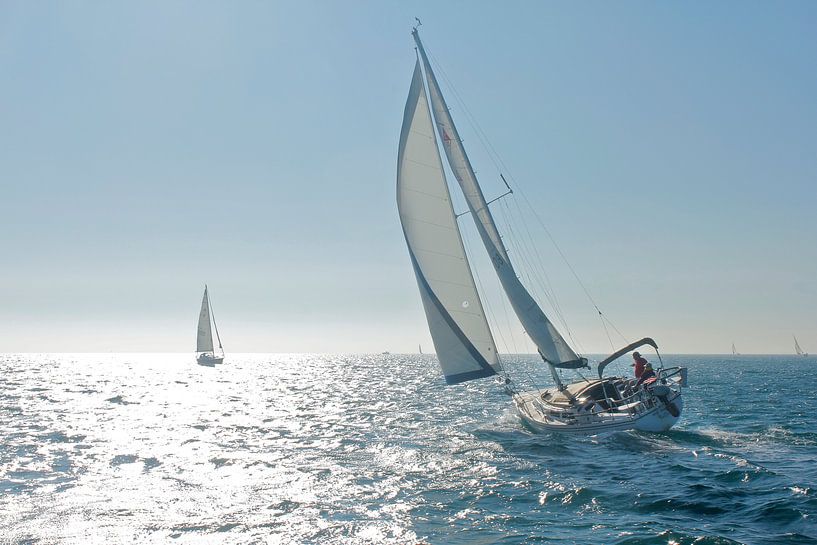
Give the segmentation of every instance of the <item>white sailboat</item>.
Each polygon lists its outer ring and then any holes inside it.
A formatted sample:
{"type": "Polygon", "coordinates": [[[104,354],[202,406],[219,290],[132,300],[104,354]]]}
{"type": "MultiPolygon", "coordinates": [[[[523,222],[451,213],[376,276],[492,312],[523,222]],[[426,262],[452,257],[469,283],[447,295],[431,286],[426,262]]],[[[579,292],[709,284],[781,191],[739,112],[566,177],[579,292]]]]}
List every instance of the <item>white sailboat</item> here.
{"type": "Polygon", "coordinates": [[[681,388],[686,385],[686,368],[658,369],[656,377],[640,385],[631,378],[603,376],[603,369],[615,359],[643,345],[658,346],[652,339],[645,338],[621,349],[598,364],[598,379],[586,379],[568,384],[562,382],[557,369],[578,369],[588,367],[588,362],[571,348],[517,276],[442,94],[415,27],[412,33],[419,53],[405,107],[398,154],[397,201],[400,218],[434,345],[446,382],[450,384],[501,374],[504,389],[512,397],[518,413],[527,424],[537,430],[594,433],[610,430],[638,429],[649,431],[666,431],[679,419],[682,406],[681,388]],[[468,209],[511,307],[549,369],[555,383],[554,387],[524,391],[517,388],[499,356],[472,273],[450,197],[437,140],[437,136],[468,205],[468,209]]]}
{"type": "Polygon", "coordinates": [[[737,351],[735,345],[733,341],[732,346],[732,355],[735,356],[740,355],[737,351]]]}
{"type": "Polygon", "coordinates": [[[795,336],[793,336],[794,340],[795,351],[798,356],[808,356],[808,353],[804,352],[801,348],[795,336]]]}
{"type": "Polygon", "coordinates": [[[197,332],[197,362],[202,365],[206,365],[210,366],[222,363],[224,359],[224,353],[217,327],[211,308],[208,289],[205,284],[205,288],[199,318],[197,332]],[[218,342],[218,352],[214,351],[213,332],[214,328],[218,342]]]}

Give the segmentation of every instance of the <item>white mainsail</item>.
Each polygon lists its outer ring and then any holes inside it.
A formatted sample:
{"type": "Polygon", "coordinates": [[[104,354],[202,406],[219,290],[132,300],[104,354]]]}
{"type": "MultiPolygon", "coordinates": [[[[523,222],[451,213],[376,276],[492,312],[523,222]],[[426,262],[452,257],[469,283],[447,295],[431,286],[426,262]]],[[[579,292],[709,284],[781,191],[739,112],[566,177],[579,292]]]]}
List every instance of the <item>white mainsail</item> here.
{"type": "Polygon", "coordinates": [[[734,343],[732,343],[732,354],[734,355],[738,355],[737,351],[734,343]]]}
{"type": "Polygon", "coordinates": [[[207,287],[205,287],[198,324],[197,337],[197,352],[213,352],[214,348],[211,323],[209,301],[207,287]]]}
{"type": "Polygon", "coordinates": [[[543,358],[554,367],[571,368],[585,367],[587,360],[578,356],[559,333],[518,278],[509,258],[485,199],[427,57],[416,28],[412,34],[423,62],[433,111],[439,135],[450,166],[463,192],[480,236],[511,304],[523,327],[535,344],[543,358]]]}
{"type": "Polygon", "coordinates": [[[400,217],[435,349],[447,383],[452,384],[496,374],[495,368],[498,364],[496,349],[474,281],[466,255],[452,204],[434,131],[419,60],[416,64],[405,109],[398,153],[397,202],[400,217]]]}

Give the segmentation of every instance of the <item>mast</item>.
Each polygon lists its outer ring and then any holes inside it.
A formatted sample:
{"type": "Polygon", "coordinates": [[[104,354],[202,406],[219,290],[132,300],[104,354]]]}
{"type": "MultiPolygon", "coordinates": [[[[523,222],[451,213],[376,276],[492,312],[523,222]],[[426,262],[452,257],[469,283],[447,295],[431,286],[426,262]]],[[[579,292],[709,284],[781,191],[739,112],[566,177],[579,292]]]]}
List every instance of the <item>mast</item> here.
{"type": "Polygon", "coordinates": [[[414,28],[412,34],[422,60],[438,134],[442,142],[448,162],[461,188],[485,248],[515,313],[543,359],[549,366],[555,382],[561,388],[562,384],[554,368],[578,368],[587,366],[587,360],[577,355],[550,321],[519,279],[513,267],[461,140],[420,39],[418,31],[414,28]]]}

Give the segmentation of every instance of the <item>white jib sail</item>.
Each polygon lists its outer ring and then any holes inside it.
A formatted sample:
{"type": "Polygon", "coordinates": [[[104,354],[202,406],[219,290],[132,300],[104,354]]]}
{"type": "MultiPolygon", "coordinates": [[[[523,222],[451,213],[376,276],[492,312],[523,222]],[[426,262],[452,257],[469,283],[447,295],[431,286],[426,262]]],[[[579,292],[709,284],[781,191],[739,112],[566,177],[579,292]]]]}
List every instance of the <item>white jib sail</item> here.
{"type": "Polygon", "coordinates": [[[495,346],[473,278],[454,213],[431,118],[419,61],[416,65],[405,109],[398,153],[397,202],[400,217],[435,349],[447,383],[452,384],[495,374],[498,361],[495,346]]]}
{"type": "Polygon", "coordinates": [[[586,362],[578,356],[559,333],[524,286],[520,281],[510,261],[478,182],[416,30],[413,34],[425,68],[432,108],[438,132],[450,166],[463,192],[483,243],[490,257],[502,285],[520,322],[544,358],[556,367],[580,367],[586,362]]]}
{"type": "Polygon", "coordinates": [[[795,350],[797,355],[803,355],[803,352],[795,336],[794,339],[795,350]]]}
{"type": "Polygon", "coordinates": [[[197,352],[214,352],[210,314],[208,300],[207,288],[205,288],[198,324],[197,335],[197,352]]]}

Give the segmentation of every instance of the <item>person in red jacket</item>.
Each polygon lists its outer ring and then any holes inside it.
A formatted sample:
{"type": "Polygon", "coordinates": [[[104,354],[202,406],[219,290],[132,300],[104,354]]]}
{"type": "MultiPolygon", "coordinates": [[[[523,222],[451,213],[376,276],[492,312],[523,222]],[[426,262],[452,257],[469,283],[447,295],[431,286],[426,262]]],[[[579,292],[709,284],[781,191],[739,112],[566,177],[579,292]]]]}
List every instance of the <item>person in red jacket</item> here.
{"type": "Polygon", "coordinates": [[[640,355],[641,354],[637,351],[633,353],[634,365],[634,374],[636,379],[640,378],[644,371],[645,367],[648,363],[646,359],[640,355]]]}

